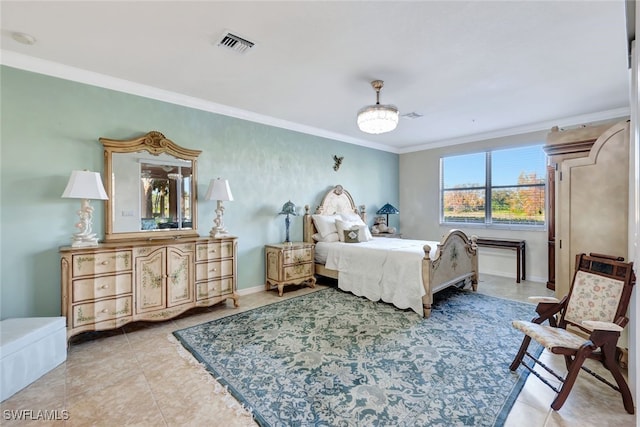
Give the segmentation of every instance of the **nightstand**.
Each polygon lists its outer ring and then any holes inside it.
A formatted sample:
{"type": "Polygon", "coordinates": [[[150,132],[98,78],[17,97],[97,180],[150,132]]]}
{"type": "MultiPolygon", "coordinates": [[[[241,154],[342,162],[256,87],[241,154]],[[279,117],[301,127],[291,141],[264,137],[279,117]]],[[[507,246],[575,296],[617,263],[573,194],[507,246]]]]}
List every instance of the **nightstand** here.
{"type": "Polygon", "coordinates": [[[314,261],[314,244],[301,242],[293,242],[289,243],[275,244],[265,246],[265,255],[266,277],[265,289],[270,290],[272,286],[277,286],[279,295],[282,296],[284,286],[295,284],[305,284],[310,287],[314,288],[316,283],[314,261]]]}

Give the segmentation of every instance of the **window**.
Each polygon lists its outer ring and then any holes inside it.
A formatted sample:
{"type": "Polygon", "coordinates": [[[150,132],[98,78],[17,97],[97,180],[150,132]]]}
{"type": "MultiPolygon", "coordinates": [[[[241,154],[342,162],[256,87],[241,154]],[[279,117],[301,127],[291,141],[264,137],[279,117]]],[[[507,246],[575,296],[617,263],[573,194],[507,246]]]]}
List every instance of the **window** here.
{"type": "Polygon", "coordinates": [[[545,224],[545,194],[546,158],[541,145],[445,157],[441,159],[440,191],[441,199],[441,223],[456,223],[512,226],[516,225],[542,228],[545,224]]]}

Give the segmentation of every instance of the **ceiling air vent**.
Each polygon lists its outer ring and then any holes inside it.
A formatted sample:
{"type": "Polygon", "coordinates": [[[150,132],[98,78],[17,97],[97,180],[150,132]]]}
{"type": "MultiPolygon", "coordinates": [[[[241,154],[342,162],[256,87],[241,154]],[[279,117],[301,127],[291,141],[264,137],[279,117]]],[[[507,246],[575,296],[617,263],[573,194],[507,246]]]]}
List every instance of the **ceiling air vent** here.
{"type": "Polygon", "coordinates": [[[240,53],[245,53],[255,45],[255,43],[234,34],[230,32],[225,32],[220,39],[217,44],[219,46],[240,53]]]}

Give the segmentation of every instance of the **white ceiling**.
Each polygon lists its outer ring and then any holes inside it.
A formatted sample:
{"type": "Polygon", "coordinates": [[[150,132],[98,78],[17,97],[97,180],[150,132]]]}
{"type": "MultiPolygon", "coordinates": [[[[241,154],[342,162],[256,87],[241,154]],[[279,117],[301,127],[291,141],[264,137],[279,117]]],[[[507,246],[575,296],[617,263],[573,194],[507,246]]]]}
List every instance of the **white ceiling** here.
{"type": "Polygon", "coordinates": [[[588,1],[352,1],[226,2],[144,1],[113,2],[1,1],[2,64],[103,86],[398,153],[485,138],[618,117],[629,113],[629,89],[624,0],[588,1]],[[376,101],[370,80],[385,80],[380,102],[396,104],[402,114],[414,112],[424,116],[417,119],[402,118],[396,131],[382,135],[367,135],[358,130],[354,119],[359,108],[376,101]],[[248,53],[241,54],[215,46],[225,29],[257,43],[248,53]],[[32,45],[19,44],[11,36],[13,32],[26,32],[38,40],[32,45]]]}

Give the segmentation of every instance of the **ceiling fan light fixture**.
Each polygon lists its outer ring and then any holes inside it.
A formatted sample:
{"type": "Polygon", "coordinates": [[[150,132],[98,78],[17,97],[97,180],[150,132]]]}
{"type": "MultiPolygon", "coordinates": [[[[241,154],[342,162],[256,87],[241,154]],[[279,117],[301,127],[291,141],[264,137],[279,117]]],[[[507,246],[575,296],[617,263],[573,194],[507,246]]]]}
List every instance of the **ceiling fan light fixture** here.
{"type": "Polygon", "coordinates": [[[363,132],[371,134],[380,134],[392,131],[396,128],[399,120],[399,110],[393,105],[384,105],[380,104],[379,99],[380,91],[383,86],[383,81],[379,80],[375,80],[370,83],[376,91],[376,104],[372,105],[366,106],[359,110],[357,117],[357,122],[359,129],[363,132]]]}

